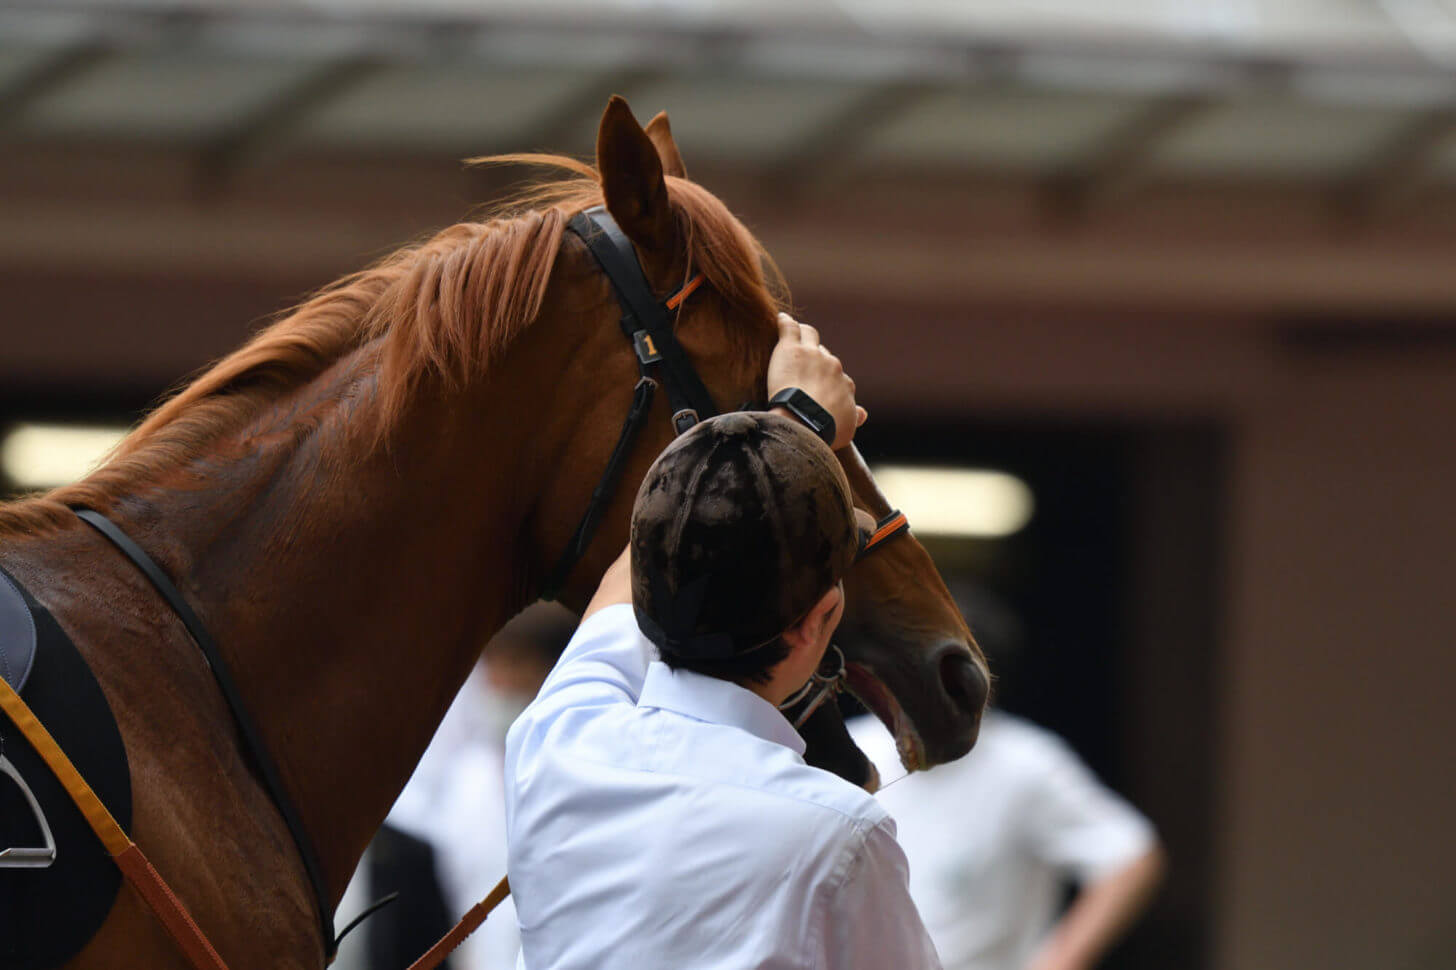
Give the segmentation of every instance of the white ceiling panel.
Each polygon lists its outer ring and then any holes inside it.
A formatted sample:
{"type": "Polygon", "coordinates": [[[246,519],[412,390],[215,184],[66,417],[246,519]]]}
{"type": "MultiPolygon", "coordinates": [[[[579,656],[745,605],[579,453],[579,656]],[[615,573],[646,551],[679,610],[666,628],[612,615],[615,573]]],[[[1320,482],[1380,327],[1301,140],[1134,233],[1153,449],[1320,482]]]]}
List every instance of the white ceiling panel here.
{"type": "Polygon", "coordinates": [[[1456,180],[1456,129],[1452,129],[1437,145],[1430,158],[1430,170],[1433,175],[1444,180],[1456,180]]]}
{"type": "Polygon", "coordinates": [[[514,68],[509,71],[492,70],[478,65],[465,64],[446,66],[398,66],[373,74],[312,115],[302,137],[318,143],[473,153],[548,147],[526,143],[537,125],[591,85],[600,81],[600,74],[585,71],[514,68]]]}
{"type": "Polygon", "coordinates": [[[1168,135],[1154,155],[1153,169],[1182,175],[1328,177],[1352,171],[1371,158],[1415,116],[1411,108],[1335,105],[1288,99],[1259,99],[1245,98],[1218,105],[1168,135]]]}
{"type": "Polygon", "coordinates": [[[862,147],[862,156],[877,162],[1047,171],[1059,168],[1082,156],[1103,136],[1143,107],[1147,99],[1131,96],[1092,96],[997,88],[964,87],[933,94],[888,123],[879,127],[862,147]]]}
{"type": "Polygon", "coordinates": [[[219,59],[193,50],[188,52],[122,55],[106,58],[30,104],[21,122],[29,133],[140,138],[203,138],[224,130],[307,76],[314,66],[304,62],[219,59]]]}
{"type": "Polygon", "coordinates": [[[51,56],[50,52],[42,50],[0,47],[0,92],[22,79],[51,56]]]}
{"type": "Polygon", "coordinates": [[[875,88],[872,84],[763,77],[723,76],[678,77],[633,89],[629,95],[634,111],[643,122],[662,109],[670,114],[674,135],[691,167],[693,157],[706,155],[722,159],[756,162],[769,161],[805,149],[826,126],[837,125],[859,100],[875,88]]]}

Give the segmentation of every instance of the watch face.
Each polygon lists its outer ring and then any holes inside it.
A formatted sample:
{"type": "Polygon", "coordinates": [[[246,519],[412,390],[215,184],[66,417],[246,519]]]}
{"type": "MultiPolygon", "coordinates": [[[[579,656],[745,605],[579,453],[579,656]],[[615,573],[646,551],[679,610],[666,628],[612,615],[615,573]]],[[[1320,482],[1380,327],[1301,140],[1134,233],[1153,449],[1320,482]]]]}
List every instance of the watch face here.
{"type": "Polygon", "coordinates": [[[800,389],[794,388],[775,395],[775,403],[781,403],[798,416],[807,426],[828,443],[832,443],[834,424],[832,416],[809,395],[800,389]]]}
{"type": "Polygon", "coordinates": [[[807,418],[817,431],[822,432],[829,424],[827,412],[805,394],[800,402],[800,406],[803,410],[807,418]]]}

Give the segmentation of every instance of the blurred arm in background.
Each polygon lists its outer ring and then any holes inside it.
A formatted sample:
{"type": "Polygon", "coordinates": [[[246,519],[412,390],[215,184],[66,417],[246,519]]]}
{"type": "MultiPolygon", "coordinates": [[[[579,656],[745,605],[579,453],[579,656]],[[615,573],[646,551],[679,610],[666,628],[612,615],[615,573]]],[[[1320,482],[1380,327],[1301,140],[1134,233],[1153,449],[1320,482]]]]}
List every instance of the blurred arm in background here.
{"type": "Polygon", "coordinates": [[[1111,945],[1121,938],[1149,905],[1166,871],[1166,857],[1161,845],[1154,844],[1131,862],[1089,884],[1083,885],[1072,904],[1055,926],[1028,966],[1027,970],[1083,970],[1094,966],[1111,945]]]}

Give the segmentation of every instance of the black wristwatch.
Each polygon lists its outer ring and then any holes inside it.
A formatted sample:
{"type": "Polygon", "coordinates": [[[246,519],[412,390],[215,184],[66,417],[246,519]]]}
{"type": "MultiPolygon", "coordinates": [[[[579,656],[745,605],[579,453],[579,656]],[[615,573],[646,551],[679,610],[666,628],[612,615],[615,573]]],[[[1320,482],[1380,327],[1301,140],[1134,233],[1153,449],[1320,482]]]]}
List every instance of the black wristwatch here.
{"type": "Polygon", "coordinates": [[[836,425],[833,416],[804,391],[795,387],[782,389],[768,401],[768,407],[783,406],[796,416],[828,445],[833,448],[836,434],[836,425]]]}

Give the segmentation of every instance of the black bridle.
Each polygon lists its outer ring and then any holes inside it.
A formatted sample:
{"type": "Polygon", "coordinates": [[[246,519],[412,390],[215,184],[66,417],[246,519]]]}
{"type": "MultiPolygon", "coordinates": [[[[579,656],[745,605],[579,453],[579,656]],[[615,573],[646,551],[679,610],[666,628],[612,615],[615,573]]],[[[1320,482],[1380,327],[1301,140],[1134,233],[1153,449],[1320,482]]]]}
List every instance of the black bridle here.
{"type": "Polygon", "coordinates": [[[667,300],[659,300],[652,291],[629,239],[605,208],[598,207],[576,214],[567,227],[583,241],[611,284],[623,313],[618,324],[635,351],[639,372],[633,402],[605,468],[577,528],[543,584],[541,599],[552,600],[558,596],[570,573],[586,551],[621,478],[627,456],[650,411],[657,387],[664,386],[671,406],[673,431],[679,436],[704,419],[719,414],[714,401],[674,334],[673,314],[682,301],[703,282],[702,273],[697,274],[667,300]]]}
{"type": "MultiPolygon", "coordinates": [[[[676,436],[684,433],[700,421],[719,413],[712,398],[674,334],[673,315],[683,300],[704,281],[700,272],[664,301],[655,297],[631,242],[603,206],[577,213],[570,221],[567,228],[581,238],[611,284],[623,313],[618,325],[635,350],[639,371],[633,402],[605,468],[577,528],[543,584],[540,598],[553,601],[560,593],[570,573],[586,551],[621,478],[627,456],[650,411],[657,386],[665,386],[672,411],[672,423],[676,436]]],[[[908,520],[896,509],[878,521],[873,532],[863,537],[856,561],[886,541],[908,530],[908,520]]]]}
{"type": "Polygon", "coordinates": [[[283,785],[277,768],[216,644],[199,618],[167,575],[149,555],[119,527],[101,514],[86,508],[75,508],[76,514],[118,548],[145,576],[178,617],[200,650],[222,693],[240,734],[245,755],[251,759],[267,792],[284,820],[301,858],[315,898],[327,963],[332,960],[337,950],[331,908],[316,849],[283,785]]]}

